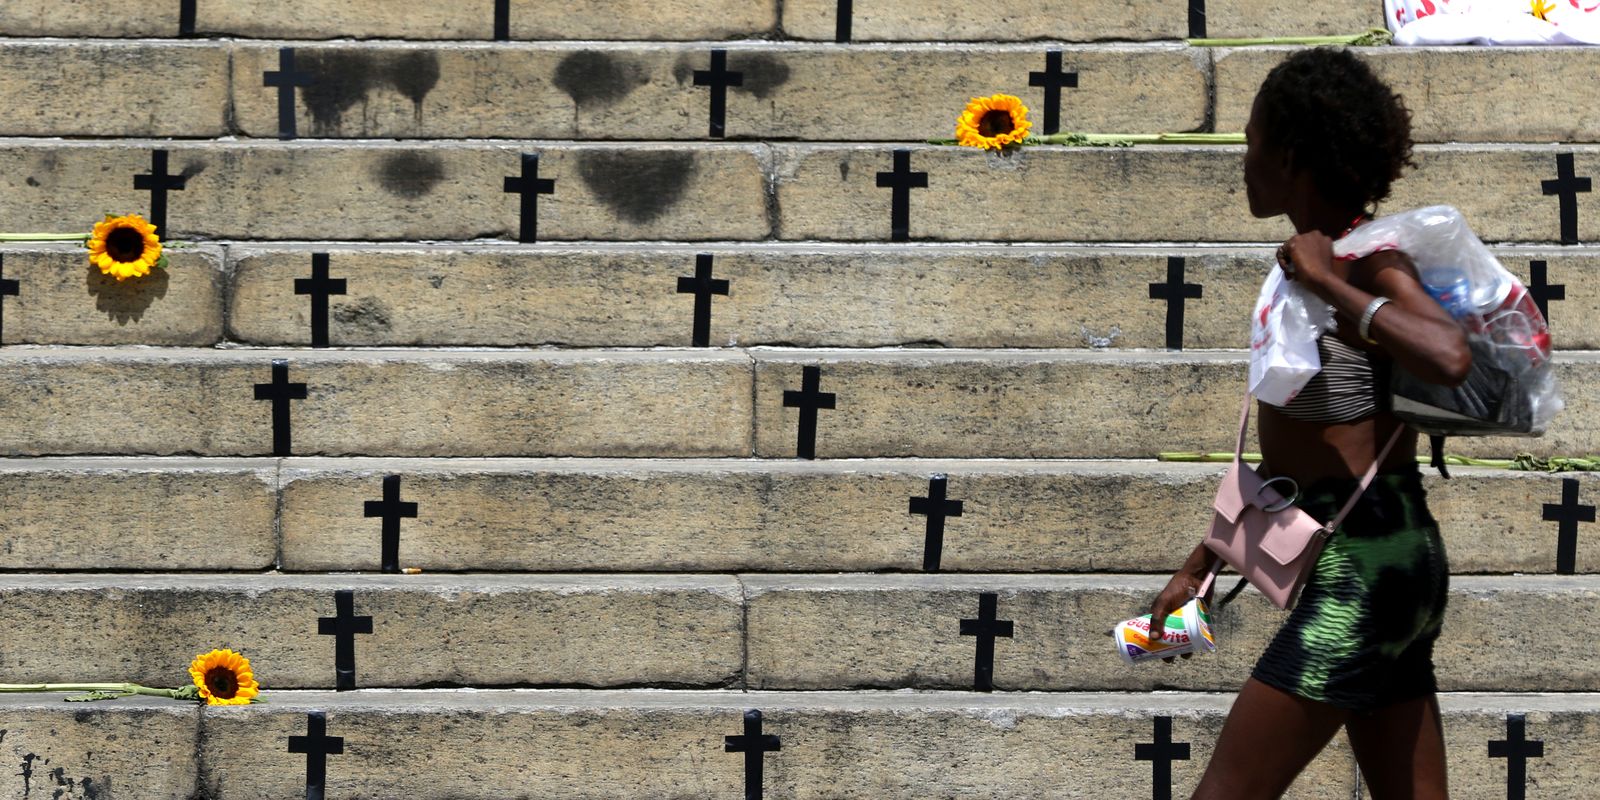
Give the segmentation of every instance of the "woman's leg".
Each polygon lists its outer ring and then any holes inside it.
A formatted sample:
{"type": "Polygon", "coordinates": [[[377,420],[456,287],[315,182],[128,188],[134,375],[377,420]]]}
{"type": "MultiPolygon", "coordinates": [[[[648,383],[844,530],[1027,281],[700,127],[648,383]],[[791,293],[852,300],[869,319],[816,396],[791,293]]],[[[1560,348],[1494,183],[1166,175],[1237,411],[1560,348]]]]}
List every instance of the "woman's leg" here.
{"type": "Polygon", "coordinates": [[[1436,696],[1430,694],[1385,707],[1369,715],[1351,715],[1346,722],[1347,734],[1367,787],[1373,799],[1412,798],[1416,800],[1444,800],[1448,798],[1445,755],[1440,714],[1436,696]]]}
{"type": "Polygon", "coordinates": [[[1246,681],[1230,711],[1209,764],[1192,800],[1274,800],[1282,795],[1302,770],[1325,746],[1350,714],[1346,710],[1293,695],[1251,678],[1246,681]]]}

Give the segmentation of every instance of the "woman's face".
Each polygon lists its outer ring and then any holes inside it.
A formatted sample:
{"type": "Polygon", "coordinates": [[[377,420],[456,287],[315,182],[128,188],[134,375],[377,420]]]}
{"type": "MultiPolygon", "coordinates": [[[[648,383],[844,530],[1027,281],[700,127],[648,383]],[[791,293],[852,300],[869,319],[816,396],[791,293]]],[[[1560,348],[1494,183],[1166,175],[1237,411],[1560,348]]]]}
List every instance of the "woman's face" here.
{"type": "Polygon", "coordinates": [[[1260,122],[1260,101],[1258,96],[1245,129],[1247,148],[1244,160],[1244,178],[1251,215],[1257,218],[1269,218],[1285,212],[1284,198],[1288,183],[1288,159],[1281,149],[1267,144],[1260,122]]]}

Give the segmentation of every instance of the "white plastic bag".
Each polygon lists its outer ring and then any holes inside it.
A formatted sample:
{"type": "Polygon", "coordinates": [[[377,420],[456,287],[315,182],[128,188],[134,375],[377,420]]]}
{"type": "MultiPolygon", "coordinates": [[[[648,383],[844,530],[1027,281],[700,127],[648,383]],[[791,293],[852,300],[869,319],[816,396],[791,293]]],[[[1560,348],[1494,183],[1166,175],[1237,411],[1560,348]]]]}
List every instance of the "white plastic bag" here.
{"type": "Polygon", "coordinates": [[[1325,331],[1334,328],[1332,309],[1302,286],[1287,280],[1281,268],[1274,266],[1261,287],[1252,320],[1251,353],[1249,387],[1252,394],[1269,404],[1281,406],[1290,402],[1321,368],[1317,339],[1325,331]]]}
{"type": "Polygon", "coordinates": [[[1533,15],[1530,0],[1385,0],[1386,20],[1397,46],[1469,44],[1498,45],[1600,44],[1600,0],[1551,0],[1543,17],[1533,15]]]}

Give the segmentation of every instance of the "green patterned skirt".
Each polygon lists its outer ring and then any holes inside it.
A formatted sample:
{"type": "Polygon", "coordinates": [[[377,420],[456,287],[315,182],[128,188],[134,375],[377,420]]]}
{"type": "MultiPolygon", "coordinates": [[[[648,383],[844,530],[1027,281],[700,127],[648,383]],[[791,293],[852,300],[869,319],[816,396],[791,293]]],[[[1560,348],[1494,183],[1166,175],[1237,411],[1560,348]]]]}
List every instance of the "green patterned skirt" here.
{"type": "MultiPolygon", "coordinates": [[[[1449,571],[1444,547],[1435,521],[1428,509],[1419,471],[1379,475],[1337,531],[1329,537],[1292,613],[1253,668],[1254,679],[1293,694],[1361,713],[1436,691],[1432,654],[1446,606],[1449,571]]],[[[1355,479],[1323,480],[1307,489],[1297,504],[1320,522],[1332,518],[1358,485],[1355,479]]]]}

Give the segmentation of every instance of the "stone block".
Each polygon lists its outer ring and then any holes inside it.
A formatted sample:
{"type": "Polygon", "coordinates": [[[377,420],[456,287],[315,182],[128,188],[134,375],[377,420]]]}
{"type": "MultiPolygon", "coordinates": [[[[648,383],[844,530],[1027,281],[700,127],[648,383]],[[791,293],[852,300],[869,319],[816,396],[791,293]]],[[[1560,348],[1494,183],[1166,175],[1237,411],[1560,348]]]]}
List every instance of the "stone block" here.
{"type": "MultiPolygon", "coordinates": [[[[1106,632],[1121,620],[1144,614],[1168,577],[911,575],[773,576],[747,576],[749,687],[757,689],[971,689],[974,685],[975,637],[960,635],[960,620],[978,618],[980,593],[998,594],[997,619],[1013,621],[1015,636],[994,641],[993,686],[1003,690],[1100,691],[1147,691],[1159,688],[1231,692],[1239,687],[1285,616],[1256,593],[1248,591],[1218,616],[1214,629],[1219,650],[1184,661],[1125,666],[1106,632]]],[[[1454,576],[1442,635],[1433,652],[1440,688],[1446,691],[1584,691],[1595,682],[1597,648],[1567,635],[1573,610],[1592,602],[1598,587],[1589,576],[1454,576]],[[1554,650],[1544,644],[1559,637],[1566,643],[1554,650]]],[[[1218,585],[1230,589],[1235,580],[1223,575],[1218,585]]]]}
{"type": "Polygon", "coordinates": [[[170,348],[158,351],[99,349],[47,350],[4,348],[0,364],[8,379],[0,393],[0,449],[6,455],[129,454],[267,455],[274,452],[273,401],[256,399],[255,385],[272,385],[274,359],[288,361],[287,382],[306,384],[307,399],[288,401],[291,454],[449,456],[532,455],[749,455],[750,363],[746,354],[685,351],[457,351],[219,351],[170,348]],[[130,411],[156,409],[130,418],[130,411]]]}
{"type": "Polygon", "coordinates": [[[171,174],[188,176],[184,190],[168,192],[168,235],[174,238],[393,240],[519,238],[520,196],[503,191],[505,179],[522,175],[521,152],[538,154],[539,178],[556,180],[554,194],[539,195],[537,239],[763,239],[768,233],[764,148],[757,145],[603,145],[534,143],[298,142],[66,142],[11,139],[0,143],[0,216],[17,229],[50,229],[81,215],[84,208],[147,209],[151,192],[134,190],[134,175],[150,173],[153,148],[167,149],[171,174]]]}
{"type": "Polygon", "coordinates": [[[227,647],[248,656],[263,690],[335,687],[335,636],[319,634],[319,619],[336,617],[335,592],[352,591],[354,615],[372,617],[372,634],[355,635],[355,683],[360,688],[440,686],[594,686],[649,685],[723,687],[737,681],[741,668],[742,594],[735,578],[711,576],[390,576],[345,574],[324,576],[112,575],[10,575],[0,582],[0,616],[12,634],[0,662],[12,682],[130,681],[155,687],[188,684],[187,666],[196,654],[227,647]],[[71,647],[62,646],[64,632],[70,632],[71,647]]]}
{"type": "Polygon", "coordinates": [[[0,491],[8,500],[0,506],[0,568],[17,570],[260,570],[275,567],[277,556],[277,467],[265,460],[81,459],[0,459],[0,491]]]}
{"type": "MultiPolygon", "coordinates": [[[[27,110],[0,118],[0,136],[181,137],[214,137],[229,133],[229,52],[224,45],[192,43],[119,43],[88,41],[17,41],[0,44],[0,107],[27,110]]],[[[8,31],[4,11],[0,9],[0,31],[8,31]]],[[[82,29],[69,35],[83,36],[82,29]]]]}
{"type": "MultiPolygon", "coordinates": [[[[764,797],[800,800],[910,800],[930,797],[992,799],[1139,797],[1152,792],[1151,762],[1135,760],[1136,745],[1153,741],[1157,715],[1171,718],[1171,740],[1188,744],[1189,759],[1171,761],[1171,790],[1187,795],[1198,781],[1232,697],[1213,695],[1026,695],[815,693],[489,691],[473,693],[289,693],[274,695],[273,703],[206,717],[204,785],[216,799],[291,795],[304,790],[304,757],[283,752],[287,736],[306,734],[308,711],[324,711],[329,735],[344,737],[344,755],[328,757],[328,796],[366,793],[430,800],[527,796],[559,800],[628,798],[725,798],[744,792],[744,754],[725,752],[725,737],[743,734],[745,710],[761,710],[764,734],[779,737],[781,750],[764,755],[764,797]]],[[[1311,764],[1286,797],[1343,800],[1355,792],[1354,767],[1342,736],[1311,764]]]]}
{"type": "MultiPolygon", "coordinates": [[[[222,249],[209,246],[166,250],[170,267],[119,282],[88,262],[86,249],[76,245],[10,245],[4,252],[4,278],[17,280],[19,293],[5,298],[3,342],[10,344],[211,346],[222,339],[225,281],[222,249]]],[[[86,230],[96,220],[82,220],[86,230]]]]}
{"type": "MultiPolygon", "coordinates": [[[[695,72],[710,69],[711,45],[452,45],[363,43],[296,46],[294,68],[311,76],[313,84],[297,92],[297,130],[300,136],[344,138],[707,139],[711,90],[695,83],[695,72]]],[[[1043,89],[1029,87],[1029,72],[1046,69],[1042,51],[1036,46],[992,45],[954,49],[913,45],[862,49],[760,42],[725,46],[726,66],[741,82],[727,89],[724,134],[729,139],[896,140],[952,136],[956,120],[970,97],[1004,92],[1019,95],[1029,104],[1035,131],[1043,132],[1043,89]]],[[[1198,129],[1207,122],[1209,55],[1177,46],[1095,46],[1066,47],[1062,69],[1077,76],[1077,87],[1063,90],[1061,129],[1151,132],[1198,129]]],[[[278,89],[263,86],[262,73],[280,69],[279,47],[243,45],[235,51],[233,80],[238,124],[247,135],[271,138],[279,134],[278,89]]]]}
{"type": "Polygon", "coordinates": [[[197,794],[200,763],[199,742],[201,709],[193,704],[147,697],[122,698],[112,702],[64,704],[61,694],[4,695],[0,700],[0,757],[17,772],[6,771],[0,779],[0,794],[9,798],[189,798],[197,794]]]}

